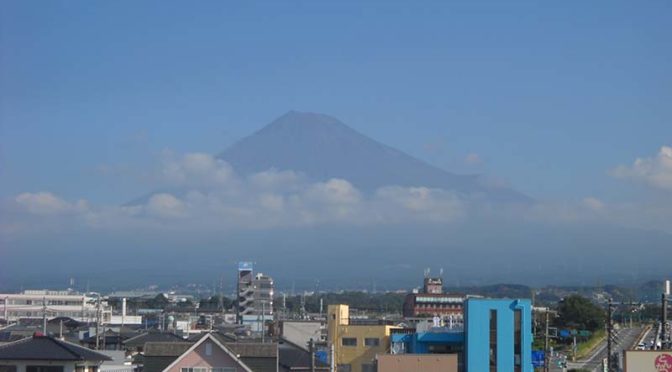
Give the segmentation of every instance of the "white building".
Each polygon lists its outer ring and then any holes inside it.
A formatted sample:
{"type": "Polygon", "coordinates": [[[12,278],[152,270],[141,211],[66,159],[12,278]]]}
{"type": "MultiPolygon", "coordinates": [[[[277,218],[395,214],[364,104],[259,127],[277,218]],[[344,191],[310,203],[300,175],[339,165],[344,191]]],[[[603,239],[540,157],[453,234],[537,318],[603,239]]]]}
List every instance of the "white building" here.
{"type": "Polygon", "coordinates": [[[270,316],[272,319],[273,313],[273,307],[274,285],[273,279],[269,276],[262,273],[258,273],[252,282],[253,294],[253,301],[252,306],[254,311],[247,314],[270,316]]]}
{"type": "Polygon", "coordinates": [[[251,262],[240,262],[239,265],[237,311],[238,320],[241,324],[245,315],[249,322],[250,316],[263,316],[264,319],[272,319],[273,311],[274,281],[271,277],[262,273],[253,274],[253,266],[251,262]]]}
{"type": "Polygon", "coordinates": [[[95,322],[99,313],[101,323],[110,323],[112,312],[106,301],[101,300],[99,305],[98,298],[71,291],[26,290],[18,294],[0,294],[0,318],[10,322],[22,319],[41,319],[46,314],[47,320],[59,317],[68,317],[80,322],[95,322]]]}

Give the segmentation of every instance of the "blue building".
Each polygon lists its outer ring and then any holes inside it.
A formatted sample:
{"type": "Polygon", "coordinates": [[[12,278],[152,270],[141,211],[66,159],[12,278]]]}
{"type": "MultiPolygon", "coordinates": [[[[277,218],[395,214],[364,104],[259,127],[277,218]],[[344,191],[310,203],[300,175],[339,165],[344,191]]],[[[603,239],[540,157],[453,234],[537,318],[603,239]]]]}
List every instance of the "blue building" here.
{"type": "Polygon", "coordinates": [[[533,338],[532,333],[531,304],[530,300],[514,300],[470,298],[466,303],[464,312],[466,357],[466,371],[533,372],[531,357],[533,338]]]}
{"type": "Polygon", "coordinates": [[[411,333],[391,333],[391,341],[393,352],[399,353],[420,354],[443,353],[455,353],[462,352],[464,348],[464,332],[460,331],[445,331],[441,328],[427,332],[411,333]]]}
{"type": "Polygon", "coordinates": [[[434,328],[427,332],[407,333],[392,333],[391,338],[391,351],[395,354],[458,354],[458,370],[468,372],[533,372],[531,356],[533,339],[532,332],[531,302],[527,300],[468,298],[465,303],[464,312],[464,329],[434,328]]]}
{"type": "Polygon", "coordinates": [[[395,354],[457,354],[458,370],[463,371],[464,348],[465,342],[463,329],[453,330],[442,327],[425,332],[409,333],[391,333],[391,351],[395,354]]]}

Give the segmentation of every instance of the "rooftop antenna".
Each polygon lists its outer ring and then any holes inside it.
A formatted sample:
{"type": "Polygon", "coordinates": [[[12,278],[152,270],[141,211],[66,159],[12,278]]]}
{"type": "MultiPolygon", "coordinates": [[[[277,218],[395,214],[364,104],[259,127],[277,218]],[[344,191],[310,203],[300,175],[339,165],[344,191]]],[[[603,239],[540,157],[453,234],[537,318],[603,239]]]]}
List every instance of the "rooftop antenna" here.
{"type": "Polygon", "coordinates": [[[439,276],[442,278],[443,277],[444,269],[442,268],[440,268],[440,272],[439,276]]]}
{"type": "Polygon", "coordinates": [[[303,293],[300,298],[300,316],[303,320],[305,317],[306,312],[305,305],[305,293],[303,293]]]}
{"type": "Polygon", "coordinates": [[[430,272],[430,268],[426,268],[424,271],[424,277],[427,278],[429,277],[430,272]]]}
{"type": "Polygon", "coordinates": [[[222,274],[220,278],[219,292],[218,305],[218,309],[219,311],[224,312],[223,297],[223,296],[224,274],[222,274]]]}

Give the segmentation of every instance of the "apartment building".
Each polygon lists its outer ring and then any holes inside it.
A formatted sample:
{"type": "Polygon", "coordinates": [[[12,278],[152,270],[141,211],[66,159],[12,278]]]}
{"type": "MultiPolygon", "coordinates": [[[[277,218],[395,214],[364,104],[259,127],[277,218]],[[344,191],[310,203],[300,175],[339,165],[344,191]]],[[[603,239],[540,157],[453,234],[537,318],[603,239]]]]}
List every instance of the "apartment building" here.
{"type": "Polygon", "coordinates": [[[41,319],[44,315],[48,319],[60,317],[68,317],[80,322],[95,322],[99,313],[101,323],[108,323],[112,315],[111,307],[104,300],[99,302],[97,297],[89,296],[81,293],[69,291],[35,290],[26,290],[17,294],[0,294],[0,318],[11,323],[20,319],[41,319]]]}

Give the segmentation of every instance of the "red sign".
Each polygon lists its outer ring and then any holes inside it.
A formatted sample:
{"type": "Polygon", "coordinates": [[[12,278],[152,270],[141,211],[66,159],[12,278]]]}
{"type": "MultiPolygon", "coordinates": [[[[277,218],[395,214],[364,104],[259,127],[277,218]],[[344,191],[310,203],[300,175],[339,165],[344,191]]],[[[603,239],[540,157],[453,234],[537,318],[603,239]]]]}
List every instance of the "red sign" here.
{"type": "Polygon", "coordinates": [[[662,354],[655,358],[655,365],[656,371],[661,372],[672,372],[672,355],[668,354],[662,354]]]}

